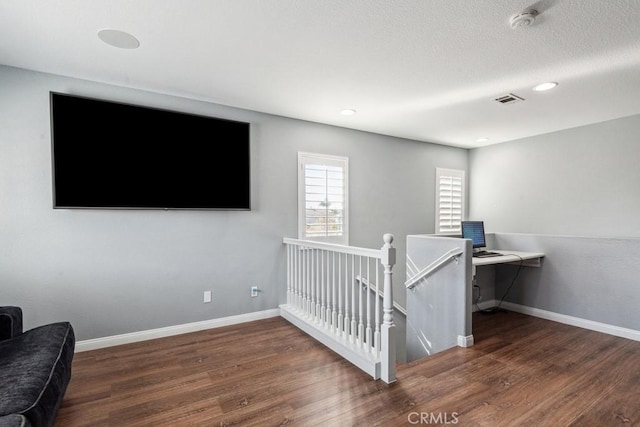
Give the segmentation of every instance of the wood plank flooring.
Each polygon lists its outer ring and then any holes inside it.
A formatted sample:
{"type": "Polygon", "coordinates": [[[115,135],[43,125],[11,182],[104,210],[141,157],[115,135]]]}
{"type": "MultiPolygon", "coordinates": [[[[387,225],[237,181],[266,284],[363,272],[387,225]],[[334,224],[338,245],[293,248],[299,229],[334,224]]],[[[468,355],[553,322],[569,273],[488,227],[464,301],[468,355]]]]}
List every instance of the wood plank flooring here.
{"type": "Polygon", "coordinates": [[[640,426],[640,342],[629,340],[511,312],[500,312],[492,315],[474,313],[474,335],[476,343],[472,348],[454,348],[419,361],[398,366],[398,381],[390,385],[374,380],[281,318],[276,318],[75,354],[73,376],[54,427],[99,426],[384,426],[437,425],[479,426],[640,426]]]}

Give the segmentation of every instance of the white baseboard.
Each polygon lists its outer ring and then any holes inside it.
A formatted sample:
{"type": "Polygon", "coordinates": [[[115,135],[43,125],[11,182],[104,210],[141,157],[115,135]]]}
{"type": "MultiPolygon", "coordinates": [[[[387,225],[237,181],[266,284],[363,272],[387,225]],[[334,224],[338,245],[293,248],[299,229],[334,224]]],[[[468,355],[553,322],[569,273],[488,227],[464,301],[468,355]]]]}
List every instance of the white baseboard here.
{"type": "Polygon", "coordinates": [[[460,335],[459,335],[457,339],[458,345],[460,347],[470,347],[474,345],[474,339],[473,335],[464,336],[460,335]]]}
{"type": "Polygon", "coordinates": [[[75,351],[80,352],[153,339],[166,337],[220,327],[280,316],[280,308],[273,309],[220,318],[197,322],[154,329],[112,336],[80,341],[76,342],[75,351]]]}
{"type": "MultiPolygon", "coordinates": [[[[80,352],[170,336],[231,325],[280,316],[280,308],[239,315],[161,328],[87,340],[76,342],[75,351],[80,352]]],[[[607,324],[530,307],[503,301],[501,307],[513,311],[562,323],[637,341],[640,341],[640,331],[607,324]]],[[[473,336],[466,337],[458,336],[458,344],[464,347],[473,345],[473,336]]],[[[483,310],[497,305],[498,300],[491,300],[477,304],[483,310]]],[[[475,304],[472,311],[477,311],[475,304]]]]}
{"type": "MultiPolygon", "coordinates": [[[[569,325],[587,329],[637,341],[640,341],[640,331],[580,318],[553,312],[531,307],[503,301],[500,307],[513,311],[569,325]]],[[[499,301],[494,300],[479,304],[480,308],[484,309],[496,306],[499,301]]],[[[472,311],[476,311],[475,305],[472,311]]]]}

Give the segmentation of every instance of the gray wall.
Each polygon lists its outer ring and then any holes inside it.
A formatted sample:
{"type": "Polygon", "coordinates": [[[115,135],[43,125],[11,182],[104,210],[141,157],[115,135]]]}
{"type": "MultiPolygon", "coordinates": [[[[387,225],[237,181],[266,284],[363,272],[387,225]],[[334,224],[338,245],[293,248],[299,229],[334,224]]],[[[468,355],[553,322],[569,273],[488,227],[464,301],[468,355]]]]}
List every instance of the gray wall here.
{"type": "MultiPolygon", "coordinates": [[[[634,116],[469,151],[470,219],[484,219],[487,231],[495,232],[495,248],[544,252],[546,256],[540,269],[524,268],[505,301],[552,312],[640,331],[638,272],[637,263],[640,250],[640,184],[640,116],[634,116]]],[[[495,299],[501,299],[515,275],[513,267],[496,267],[495,276],[496,286],[495,299]]],[[[483,296],[492,297],[491,292],[483,287],[483,296]]]]}
{"type": "Polygon", "coordinates": [[[640,331],[640,289],[638,285],[638,261],[640,257],[640,239],[610,239],[604,238],[497,233],[495,237],[496,246],[545,253],[541,268],[522,268],[518,275],[517,266],[495,266],[496,300],[507,294],[506,301],[551,312],[602,323],[628,329],[640,331]],[[508,289],[517,273],[517,279],[513,286],[508,289]]]}
{"type": "Polygon", "coordinates": [[[348,156],[350,160],[351,245],[380,248],[384,232],[394,233],[398,256],[395,285],[397,300],[404,306],[405,248],[407,234],[433,233],[435,167],[467,169],[467,150],[400,139],[263,114],[192,100],[0,66],[0,275],[0,305],[20,305],[25,311],[25,328],[52,321],[69,320],[74,324],[78,339],[83,340],[253,312],[275,308],[284,300],[285,272],[282,237],[297,237],[297,151],[303,151],[348,156]],[[49,90],[252,122],[252,212],[63,210],[52,210],[49,104],[49,90]],[[250,298],[249,286],[258,284],[263,291],[258,298],[250,298]],[[213,303],[202,304],[203,290],[213,290],[213,303]]]}
{"type": "Polygon", "coordinates": [[[488,231],[600,237],[640,237],[640,115],[639,115],[477,149],[470,150],[469,163],[470,219],[483,219],[488,231]]]}

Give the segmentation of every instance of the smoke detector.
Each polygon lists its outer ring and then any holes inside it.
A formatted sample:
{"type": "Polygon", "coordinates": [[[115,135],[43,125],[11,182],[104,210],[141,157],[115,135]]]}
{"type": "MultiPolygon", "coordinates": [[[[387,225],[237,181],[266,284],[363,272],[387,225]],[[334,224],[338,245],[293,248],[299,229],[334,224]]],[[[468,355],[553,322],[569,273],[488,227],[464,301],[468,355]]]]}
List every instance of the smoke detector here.
{"type": "Polygon", "coordinates": [[[527,9],[515,15],[510,18],[510,24],[513,30],[520,27],[525,27],[533,25],[538,14],[538,11],[534,9],[527,9]]]}

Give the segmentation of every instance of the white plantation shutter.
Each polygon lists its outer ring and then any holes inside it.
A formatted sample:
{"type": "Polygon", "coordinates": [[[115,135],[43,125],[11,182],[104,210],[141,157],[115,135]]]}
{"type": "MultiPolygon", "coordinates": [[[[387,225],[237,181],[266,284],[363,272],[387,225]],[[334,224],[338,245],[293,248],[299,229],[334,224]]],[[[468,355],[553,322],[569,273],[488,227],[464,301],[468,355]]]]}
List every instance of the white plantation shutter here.
{"type": "Polygon", "coordinates": [[[461,222],[465,215],[464,191],[465,173],[461,170],[457,170],[438,168],[436,170],[436,222],[435,226],[436,234],[461,234],[461,222]]]}
{"type": "Polygon", "coordinates": [[[343,157],[304,153],[298,153],[299,171],[299,235],[301,239],[326,241],[334,243],[348,244],[348,208],[347,187],[348,177],[348,159],[343,157]]]}

